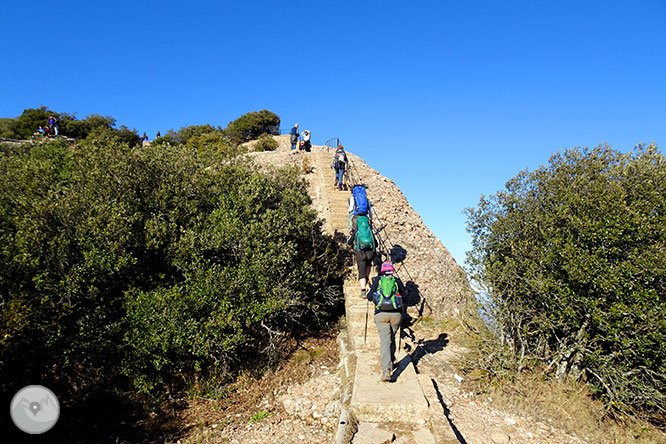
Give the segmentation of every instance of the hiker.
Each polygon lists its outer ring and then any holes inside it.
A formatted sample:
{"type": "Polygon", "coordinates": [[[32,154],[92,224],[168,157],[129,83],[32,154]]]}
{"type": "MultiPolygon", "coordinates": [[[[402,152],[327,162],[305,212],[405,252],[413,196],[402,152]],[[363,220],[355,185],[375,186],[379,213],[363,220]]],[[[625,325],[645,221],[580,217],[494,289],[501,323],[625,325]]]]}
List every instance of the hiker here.
{"type": "Polygon", "coordinates": [[[54,136],[58,136],[59,134],[59,121],[57,116],[53,116],[53,130],[54,136]]]}
{"type": "Polygon", "coordinates": [[[311,134],[309,130],[303,130],[302,134],[303,140],[303,149],[307,152],[311,152],[311,134]]]}
{"type": "Polygon", "coordinates": [[[49,116],[48,119],[48,126],[50,129],[52,134],[55,135],[55,131],[54,127],[55,121],[53,116],[49,116]]]}
{"type": "Polygon", "coordinates": [[[358,278],[361,291],[361,297],[365,298],[370,286],[369,279],[372,267],[373,261],[375,259],[377,242],[374,234],[372,230],[371,224],[367,216],[357,216],[356,227],[350,233],[347,243],[353,246],[358,272],[358,278]]]}
{"type": "Polygon", "coordinates": [[[160,131],[157,131],[156,135],[156,139],[161,137],[161,135],[160,131]]]}
{"type": "Polygon", "coordinates": [[[380,338],[380,361],[382,370],[381,381],[388,382],[392,381],[393,363],[395,356],[395,334],[400,328],[405,305],[402,298],[406,295],[406,290],[401,280],[394,275],[395,270],[391,261],[385,261],[381,267],[381,274],[374,279],[372,286],[367,295],[367,300],[372,301],[375,306],[374,319],[380,338]]]}
{"type": "Polygon", "coordinates": [[[44,128],[45,135],[48,137],[50,137],[50,128],[47,124],[44,128]]]}
{"type": "Polygon", "coordinates": [[[297,122],[292,128],[290,131],[290,135],[291,151],[295,150],[299,137],[299,134],[298,129],[299,125],[297,122]]]}
{"type": "Polygon", "coordinates": [[[339,190],[342,190],[343,184],[343,179],[348,159],[345,151],[343,145],[339,145],[333,155],[332,162],[332,166],[335,170],[335,181],[334,186],[338,186],[339,190]]]}
{"type": "Polygon", "coordinates": [[[148,141],[148,137],[146,133],[147,132],[144,132],[141,138],[142,142],[146,142],[148,141]]]}
{"type": "MultiPolygon", "coordinates": [[[[348,199],[348,206],[349,220],[348,225],[352,231],[356,229],[356,222],[359,215],[367,215],[372,226],[372,208],[367,198],[366,190],[366,186],[362,184],[353,186],[350,197],[348,199]]],[[[350,231],[350,236],[352,235],[350,231]]]]}

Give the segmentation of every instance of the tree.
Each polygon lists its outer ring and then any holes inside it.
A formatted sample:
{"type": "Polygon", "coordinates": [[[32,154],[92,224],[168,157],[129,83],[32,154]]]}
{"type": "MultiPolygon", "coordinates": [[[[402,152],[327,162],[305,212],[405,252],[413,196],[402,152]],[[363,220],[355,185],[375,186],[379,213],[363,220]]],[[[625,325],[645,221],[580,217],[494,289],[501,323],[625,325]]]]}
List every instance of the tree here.
{"type": "Polygon", "coordinates": [[[499,339],[509,352],[505,364],[518,371],[530,365],[541,365],[558,377],[567,375],[587,380],[592,388],[614,408],[663,414],[666,410],[666,226],[666,161],[656,146],[640,146],[626,155],[603,145],[593,149],[572,149],[553,155],[548,164],[533,172],[523,171],[506,184],[506,189],[488,198],[482,197],[477,208],[468,209],[468,231],[472,234],[473,246],[467,261],[472,279],[484,287],[487,308],[499,339]]]}
{"type": "Polygon", "coordinates": [[[258,138],[262,134],[270,134],[275,135],[279,134],[280,120],[279,116],[268,110],[263,110],[256,112],[251,112],[247,113],[230,123],[224,131],[235,143],[241,143],[258,138]]]}
{"type": "Polygon", "coordinates": [[[0,157],[0,386],[2,393],[13,393],[21,386],[40,381],[59,393],[60,402],[71,402],[99,389],[126,392],[132,386],[157,398],[186,387],[190,381],[229,376],[244,365],[266,365],[279,357],[281,342],[294,331],[321,327],[340,306],[339,290],[343,271],[331,238],[324,235],[310,204],[305,183],[288,170],[267,175],[214,150],[200,152],[190,145],[136,147],[110,136],[106,126],[75,143],[59,139],[40,144],[9,148],[0,157]]]}

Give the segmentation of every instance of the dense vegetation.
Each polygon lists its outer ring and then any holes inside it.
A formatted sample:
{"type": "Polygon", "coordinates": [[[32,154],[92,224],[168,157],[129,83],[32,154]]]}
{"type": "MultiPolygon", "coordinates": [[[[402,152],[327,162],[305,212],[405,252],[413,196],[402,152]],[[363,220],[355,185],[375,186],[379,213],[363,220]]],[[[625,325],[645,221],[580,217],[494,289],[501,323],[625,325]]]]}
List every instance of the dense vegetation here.
{"type": "Polygon", "coordinates": [[[135,130],[130,130],[126,127],[115,128],[117,122],[112,117],[96,115],[94,114],[82,120],[77,120],[74,114],[51,111],[45,105],[39,108],[25,109],[21,115],[15,118],[0,118],[0,138],[20,140],[26,140],[32,137],[40,126],[45,127],[48,123],[49,117],[57,117],[59,127],[59,135],[80,139],[84,139],[93,133],[97,135],[103,134],[107,138],[111,138],[119,142],[127,143],[131,145],[138,145],[141,141],[135,130]]]}
{"type": "Polygon", "coordinates": [[[275,135],[279,134],[280,122],[280,118],[275,114],[267,110],[263,110],[256,112],[250,112],[229,123],[224,133],[229,136],[233,142],[239,143],[258,138],[261,134],[270,134],[275,135]]]}
{"type": "Polygon", "coordinates": [[[556,377],[568,376],[582,379],[614,409],[663,415],[666,407],[666,160],[655,146],[640,146],[626,155],[605,146],[594,149],[572,149],[553,155],[548,164],[532,172],[524,171],[507,183],[506,189],[490,197],[482,197],[478,207],[468,210],[468,227],[473,239],[473,249],[468,258],[472,279],[485,288],[485,304],[497,341],[491,341],[485,356],[490,369],[498,372],[537,368],[556,377]]]}
{"type": "Polygon", "coordinates": [[[339,312],[342,269],[331,238],[323,235],[303,182],[292,169],[264,174],[236,157],[238,150],[210,126],[181,128],[169,141],[142,147],[108,136],[108,128],[97,128],[75,143],[60,138],[39,144],[5,145],[0,153],[0,381],[2,393],[14,393],[19,387],[39,381],[53,389],[65,404],[99,390],[134,391],[154,400],[178,396],[185,389],[220,382],[244,368],[268,365],[281,356],[283,340],[295,333],[320,328],[339,312]]]}

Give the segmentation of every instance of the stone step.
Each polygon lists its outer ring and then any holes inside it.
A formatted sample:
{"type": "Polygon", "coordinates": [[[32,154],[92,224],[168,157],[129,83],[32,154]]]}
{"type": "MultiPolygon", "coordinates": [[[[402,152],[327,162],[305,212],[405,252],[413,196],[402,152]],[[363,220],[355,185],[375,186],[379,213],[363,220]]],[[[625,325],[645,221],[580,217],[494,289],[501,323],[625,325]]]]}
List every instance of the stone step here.
{"type": "Polygon", "coordinates": [[[357,424],[357,432],[354,436],[350,444],[379,444],[384,443],[407,444],[457,444],[461,443],[457,439],[453,442],[449,441],[438,441],[428,427],[424,425],[415,426],[410,423],[393,423],[383,424],[364,422],[357,424]]]}
{"type": "Polygon", "coordinates": [[[409,356],[403,352],[395,354],[397,362],[393,374],[394,383],[380,382],[381,370],[379,359],[379,353],[357,353],[357,361],[351,405],[352,412],[358,420],[364,422],[411,422],[424,425],[428,417],[428,403],[418,382],[414,367],[409,356]]]}

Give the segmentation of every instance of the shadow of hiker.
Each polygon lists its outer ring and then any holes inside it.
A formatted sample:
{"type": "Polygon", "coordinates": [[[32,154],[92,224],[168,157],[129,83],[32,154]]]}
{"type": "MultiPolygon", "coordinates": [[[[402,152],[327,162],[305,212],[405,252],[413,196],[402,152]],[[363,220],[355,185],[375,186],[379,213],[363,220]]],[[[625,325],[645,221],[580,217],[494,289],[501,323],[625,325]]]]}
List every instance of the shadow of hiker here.
{"type": "Polygon", "coordinates": [[[423,299],[420,292],[419,287],[414,281],[410,280],[405,283],[405,288],[407,291],[407,295],[403,298],[404,302],[407,307],[417,307],[419,314],[419,318],[422,314],[423,306],[423,299]]]}
{"type": "Polygon", "coordinates": [[[394,264],[397,264],[404,261],[406,258],[407,254],[407,250],[400,245],[399,244],[395,244],[391,249],[389,253],[389,256],[391,260],[394,264]]]}
{"type": "Polygon", "coordinates": [[[392,381],[395,382],[398,378],[405,370],[409,365],[411,361],[409,354],[405,354],[398,362],[394,364],[394,367],[392,377],[392,381]]]}
{"type": "Polygon", "coordinates": [[[448,335],[446,333],[442,333],[435,339],[424,341],[418,341],[416,344],[416,349],[412,351],[411,356],[413,361],[416,366],[424,355],[428,354],[435,354],[444,349],[448,345],[449,341],[448,335]]]}

